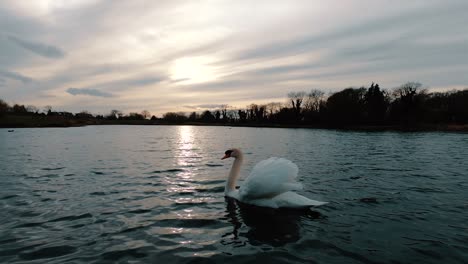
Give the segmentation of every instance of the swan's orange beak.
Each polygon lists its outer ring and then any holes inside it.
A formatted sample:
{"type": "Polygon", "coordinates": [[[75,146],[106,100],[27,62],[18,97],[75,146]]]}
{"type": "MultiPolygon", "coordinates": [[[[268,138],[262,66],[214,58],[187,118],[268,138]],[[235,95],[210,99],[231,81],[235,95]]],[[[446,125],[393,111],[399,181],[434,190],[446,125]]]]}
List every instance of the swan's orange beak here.
{"type": "Polygon", "coordinates": [[[230,156],[226,154],[220,159],[223,160],[230,157],[230,156]]]}

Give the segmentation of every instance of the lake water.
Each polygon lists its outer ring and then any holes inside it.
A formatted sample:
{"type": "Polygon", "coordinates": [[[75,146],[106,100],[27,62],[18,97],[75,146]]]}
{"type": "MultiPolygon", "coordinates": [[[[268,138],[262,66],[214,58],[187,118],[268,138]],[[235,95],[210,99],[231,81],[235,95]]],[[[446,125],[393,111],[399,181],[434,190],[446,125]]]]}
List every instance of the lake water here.
{"type": "Polygon", "coordinates": [[[468,134],[449,133],[346,132],[330,130],[174,126],[90,126],[77,128],[55,128],[0,130],[0,263],[158,263],[165,261],[175,263],[468,263],[468,134]],[[293,211],[256,208],[225,200],[223,190],[232,159],[220,160],[226,150],[233,146],[241,148],[247,157],[241,174],[246,175],[257,162],[272,156],[285,157],[299,166],[299,178],[305,187],[301,194],[317,200],[328,201],[327,205],[307,211],[293,211]]]}

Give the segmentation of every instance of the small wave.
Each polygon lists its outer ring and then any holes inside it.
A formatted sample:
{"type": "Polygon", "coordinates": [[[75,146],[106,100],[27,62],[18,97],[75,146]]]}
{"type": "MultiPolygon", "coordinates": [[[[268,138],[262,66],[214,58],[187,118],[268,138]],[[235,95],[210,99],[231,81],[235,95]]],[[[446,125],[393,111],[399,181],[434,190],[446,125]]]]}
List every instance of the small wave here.
{"type": "Polygon", "coordinates": [[[47,247],[31,252],[27,253],[23,253],[19,255],[21,259],[27,260],[31,260],[47,258],[52,258],[67,255],[73,253],[77,251],[77,248],[72,246],[56,246],[52,247],[47,247]]]}
{"type": "Polygon", "coordinates": [[[93,192],[91,193],[90,194],[90,195],[97,196],[103,196],[107,194],[104,192],[93,192]]]}
{"type": "Polygon", "coordinates": [[[112,251],[101,254],[101,257],[106,260],[115,261],[125,257],[142,258],[147,256],[147,254],[141,251],[145,249],[143,248],[134,248],[136,249],[132,249],[120,250],[112,251]]]}
{"type": "Polygon", "coordinates": [[[65,168],[66,167],[59,167],[53,168],[49,168],[45,167],[47,168],[42,168],[40,169],[46,171],[50,171],[61,170],[65,168]]]}
{"type": "Polygon", "coordinates": [[[215,228],[219,227],[218,226],[221,222],[217,220],[211,219],[164,219],[159,221],[158,220],[158,225],[163,226],[170,226],[184,228],[196,228],[205,227],[210,229],[215,228]]]}
{"type": "Polygon", "coordinates": [[[176,169],[178,168],[174,169],[161,170],[157,170],[147,173],[148,174],[153,174],[168,173],[183,172],[186,170],[182,169],[176,169]]]}
{"type": "Polygon", "coordinates": [[[155,149],[148,149],[144,150],[136,150],[133,152],[159,152],[159,150],[155,149]]]}
{"type": "Polygon", "coordinates": [[[363,198],[359,199],[360,202],[367,203],[378,203],[378,202],[377,198],[373,197],[365,197],[367,198],[363,198]]]}
{"type": "Polygon", "coordinates": [[[176,193],[175,193],[171,196],[182,197],[189,196],[191,197],[196,193],[192,191],[181,191],[176,193]]]}
{"type": "Polygon", "coordinates": [[[11,238],[13,239],[8,239],[0,240],[0,245],[7,244],[14,242],[16,242],[19,240],[16,238],[11,238]]]}
{"type": "Polygon", "coordinates": [[[135,210],[129,211],[129,213],[139,214],[151,212],[151,210],[147,209],[139,209],[135,210]]]}
{"type": "Polygon", "coordinates": [[[209,180],[205,181],[196,181],[199,183],[204,185],[217,184],[225,183],[227,181],[223,180],[209,180]]]}
{"type": "Polygon", "coordinates": [[[69,216],[58,218],[48,221],[49,222],[69,221],[77,220],[80,219],[84,218],[88,218],[92,217],[92,214],[88,213],[85,213],[85,214],[69,216]]]}
{"type": "Polygon", "coordinates": [[[133,227],[120,230],[122,231],[117,232],[117,234],[127,233],[132,232],[137,230],[146,228],[146,226],[135,226],[137,227],[133,227]]]}
{"type": "Polygon", "coordinates": [[[432,192],[439,193],[446,193],[446,192],[440,189],[436,188],[432,188],[418,187],[409,187],[408,190],[415,191],[415,192],[428,193],[432,192]]]}
{"type": "Polygon", "coordinates": [[[5,200],[10,199],[15,197],[19,197],[20,196],[15,194],[13,195],[8,195],[0,198],[0,200],[5,200]]]}
{"type": "Polygon", "coordinates": [[[44,174],[46,175],[42,175],[41,177],[50,178],[56,178],[60,176],[59,174],[44,174]]]}
{"type": "Polygon", "coordinates": [[[32,227],[39,226],[43,224],[43,222],[34,222],[30,223],[26,223],[18,225],[17,225],[13,228],[21,228],[32,227]]]}
{"type": "Polygon", "coordinates": [[[80,228],[86,225],[84,224],[75,224],[77,225],[73,225],[69,227],[75,229],[80,228]]]}
{"type": "Polygon", "coordinates": [[[90,172],[96,175],[104,175],[104,172],[96,171],[92,171],[90,172]]]}
{"type": "Polygon", "coordinates": [[[206,163],[206,166],[211,167],[222,167],[225,165],[221,164],[212,164],[208,163],[207,165],[206,163]]]}
{"type": "Polygon", "coordinates": [[[202,193],[219,193],[224,192],[225,187],[223,186],[217,186],[219,187],[207,188],[199,188],[195,189],[197,192],[202,193]]]}
{"type": "Polygon", "coordinates": [[[19,216],[24,217],[33,217],[41,215],[41,213],[40,212],[36,212],[28,210],[28,211],[23,212],[19,214],[19,216]]]}

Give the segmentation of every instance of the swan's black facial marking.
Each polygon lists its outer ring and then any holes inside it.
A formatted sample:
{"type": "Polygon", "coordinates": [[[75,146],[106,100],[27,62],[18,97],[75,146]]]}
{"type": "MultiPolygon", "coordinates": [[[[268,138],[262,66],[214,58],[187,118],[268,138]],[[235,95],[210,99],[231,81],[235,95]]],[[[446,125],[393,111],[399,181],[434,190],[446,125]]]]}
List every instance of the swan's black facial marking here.
{"type": "Polygon", "coordinates": [[[233,150],[227,150],[225,153],[224,157],[220,158],[223,160],[231,157],[231,155],[233,152],[233,150]]]}

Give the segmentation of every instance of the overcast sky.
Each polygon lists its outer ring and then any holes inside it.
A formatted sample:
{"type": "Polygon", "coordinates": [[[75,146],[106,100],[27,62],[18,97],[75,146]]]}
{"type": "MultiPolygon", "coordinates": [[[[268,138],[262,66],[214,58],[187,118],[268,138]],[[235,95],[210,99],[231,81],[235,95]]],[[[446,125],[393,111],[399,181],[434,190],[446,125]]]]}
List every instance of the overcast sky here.
{"type": "Polygon", "coordinates": [[[356,87],[377,82],[384,88],[392,88],[408,81],[418,81],[430,89],[468,88],[468,0],[406,0],[264,1],[227,1],[59,0],[0,0],[0,98],[10,103],[32,104],[40,107],[51,105],[54,109],[76,112],[83,110],[105,114],[114,108],[125,112],[146,110],[159,115],[168,111],[186,111],[201,110],[223,104],[242,107],[250,103],[282,102],[290,91],[320,89],[328,93],[352,86],[356,87]]]}

